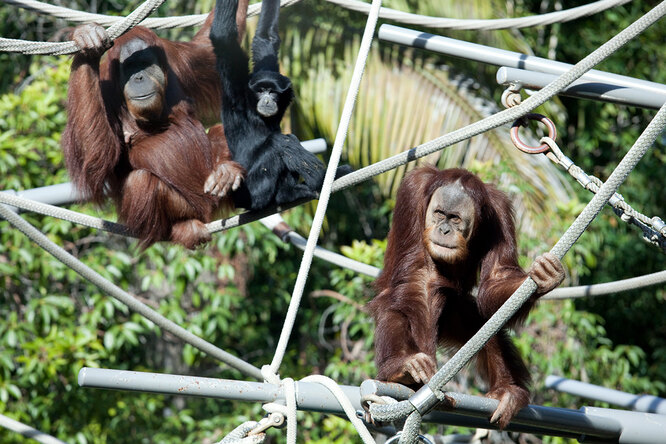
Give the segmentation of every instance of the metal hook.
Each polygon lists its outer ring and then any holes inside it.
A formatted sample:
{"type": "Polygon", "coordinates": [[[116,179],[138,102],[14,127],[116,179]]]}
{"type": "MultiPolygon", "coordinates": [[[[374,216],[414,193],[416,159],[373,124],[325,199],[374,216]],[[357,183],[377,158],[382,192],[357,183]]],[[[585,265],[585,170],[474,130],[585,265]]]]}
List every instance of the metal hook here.
{"type": "Polygon", "coordinates": [[[260,420],[255,428],[248,432],[248,436],[257,435],[264,432],[268,429],[272,427],[279,427],[284,424],[285,420],[285,416],[280,413],[270,413],[260,420]]]}

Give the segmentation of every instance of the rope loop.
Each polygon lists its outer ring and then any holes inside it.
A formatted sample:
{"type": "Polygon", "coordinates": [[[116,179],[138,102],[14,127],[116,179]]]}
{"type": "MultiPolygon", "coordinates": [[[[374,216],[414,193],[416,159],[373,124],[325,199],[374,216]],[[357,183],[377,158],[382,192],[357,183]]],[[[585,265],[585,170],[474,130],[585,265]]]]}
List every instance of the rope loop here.
{"type": "MultiPolygon", "coordinates": [[[[386,444],[398,443],[403,432],[399,431],[392,437],[388,439],[385,443],[386,444]]],[[[417,442],[421,442],[425,444],[432,444],[434,443],[425,436],[420,434],[417,437],[417,442]]]]}
{"type": "Polygon", "coordinates": [[[527,126],[528,120],[534,120],[539,121],[548,127],[548,137],[553,140],[556,139],[557,133],[555,125],[550,119],[543,115],[534,113],[529,113],[514,122],[510,131],[511,140],[518,149],[529,154],[537,154],[549,151],[550,147],[547,143],[542,143],[537,148],[526,144],[520,139],[518,131],[520,126],[527,126]]]}

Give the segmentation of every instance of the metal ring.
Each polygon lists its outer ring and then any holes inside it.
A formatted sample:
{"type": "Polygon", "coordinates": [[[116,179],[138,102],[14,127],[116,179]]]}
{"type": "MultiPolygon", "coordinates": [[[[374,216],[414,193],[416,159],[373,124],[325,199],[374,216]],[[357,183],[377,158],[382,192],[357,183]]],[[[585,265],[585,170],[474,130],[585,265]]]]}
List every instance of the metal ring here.
{"type": "MultiPolygon", "coordinates": [[[[400,437],[403,432],[401,431],[400,431],[386,441],[385,440],[385,444],[388,444],[397,443],[400,437]]],[[[419,441],[425,444],[434,444],[430,440],[423,435],[419,434],[417,437],[417,441],[419,441]]]]}
{"type": "Polygon", "coordinates": [[[548,118],[540,114],[530,113],[532,114],[527,114],[514,122],[511,128],[510,133],[511,140],[518,149],[529,154],[535,154],[542,153],[550,149],[549,144],[543,143],[539,147],[534,147],[526,144],[519,138],[518,131],[520,126],[526,126],[526,123],[524,119],[541,121],[540,122],[547,126],[548,130],[548,137],[554,140],[556,139],[557,133],[554,123],[548,118]]]}

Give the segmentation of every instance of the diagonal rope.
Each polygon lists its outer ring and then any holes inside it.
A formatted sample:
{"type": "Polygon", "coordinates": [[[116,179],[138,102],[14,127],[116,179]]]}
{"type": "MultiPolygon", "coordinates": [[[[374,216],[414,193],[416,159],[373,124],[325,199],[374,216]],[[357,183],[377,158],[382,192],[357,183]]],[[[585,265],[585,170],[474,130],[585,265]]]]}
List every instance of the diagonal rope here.
{"type": "MultiPolygon", "coordinates": [[[[632,0],[602,0],[565,10],[524,17],[497,19],[459,19],[432,17],[423,15],[408,13],[384,7],[380,8],[380,18],[408,24],[434,28],[462,30],[494,30],[548,25],[556,23],[562,23],[598,13],[611,8],[627,3],[632,0]]],[[[353,10],[368,14],[370,7],[367,3],[359,0],[325,0],[331,3],[353,10]]]]}
{"type": "MultiPolygon", "coordinates": [[[[650,123],[604,184],[552,249],[551,252],[561,259],[573,245],[603,208],[613,194],[666,127],[666,103],[658,112],[650,123]]],[[[494,336],[536,290],[536,283],[529,277],[482,327],[431,379],[417,394],[428,398],[428,402],[435,403],[443,395],[440,391],[445,384],[466,365],[487,342],[490,338],[494,336]]],[[[392,406],[377,406],[376,410],[371,409],[376,420],[386,420],[383,415],[388,411],[392,419],[398,410],[402,415],[407,410],[409,414],[400,443],[414,443],[421,424],[421,417],[427,411],[421,411],[409,401],[402,401],[399,409],[392,406]]],[[[424,403],[429,409],[431,404],[424,403]]]]}
{"type": "MultiPolygon", "coordinates": [[[[78,46],[72,41],[62,42],[34,42],[12,39],[0,38],[0,51],[13,52],[20,52],[24,54],[49,54],[56,55],[73,53],[79,50],[78,46]]],[[[113,24],[107,29],[107,33],[112,41],[139,23],[161,5],[166,0],[146,0],[143,4],[125,18],[113,24]]]]}
{"type": "MultiPolygon", "coordinates": [[[[405,411],[413,412],[409,415],[401,442],[414,442],[421,422],[421,415],[431,408],[436,400],[435,392],[450,380],[506,322],[534,292],[536,285],[531,278],[527,278],[523,284],[516,291],[474,336],[437,372],[426,386],[417,393],[420,406],[425,408],[423,412],[409,401],[398,403],[401,407],[389,406],[371,406],[371,410],[378,420],[383,420],[382,415],[386,413],[393,415],[400,408],[403,415],[405,411]]],[[[598,192],[550,252],[561,258],[568,251],[600,211],[661,132],[666,125],[666,104],[665,104],[598,192]]],[[[526,104],[536,102],[540,105],[541,93],[547,92],[544,96],[564,83],[569,83],[580,75],[579,71],[590,69],[594,60],[603,60],[666,14],[666,1],[658,5],[642,17],[610,40],[539,92],[528,99],[523,104],[500,113],[505,114],[526,104]]]]}
{"type": "Polygon", "coordinates": [[[123,303],[129,308],[153,322],[162,329],[171,333],[185,342],[236,369],[245,375],[261,379],[261,371],[255,367],[191,333],[163,316],[137,300],[132,296],[106,279],[50,240],[40,231],[4,205],[0,205],[0,216],[4,218],[12,225],[57,259],[97,286],[108,295],[123,303]]]}
{"type": "MultiPolygon", "coordinates": [[[[35,0],[2,0],[8,4],[17,6],[28,10],[77,23],[96,23],[103,26],[110,26],[122,20],[124,17],[92,13],[76,10],[35,0]]],[[[153,29],[169,29],[179,27],[199,26],[203,24],[209,14],[205,13],[203,14],[195,14],[176,17],[165,17],[147,18],[138,24],[153,29]]],[[[261,10],[261,3],[256,3],[248,6],[248,17],[258,15],[261,10]]],[[[287,7],[299,2],[300,0],[281,0],[281,7],[287,7]]]]}
{"type": "MultiPolygon", "coordinates": [[[[584,5],[564,10],[524,17],[496,19],[457,19],[427,16],[400,11],[384,7],[380,8],[379,17],[406,24],[435,28],[465,30],[494,30],[549,25],[556,23],[562,23],[602,12],[608,9],[627,3],[632,0],[601,0],[584,5]]],[[[34,0],[4,0],[5,3],[15,5],[35,12],[78,23],[97,23],[103,26],[108,26],[123,18],[120,17],[79,11],[34,0]]],[[[169,17],[151,18],[144,20],[139,24],[154,29],[165,29],[201,25],[205,20],[207,14],[196,14],[177,17],[169,17]]],[[[335,4],[344,8],[368,14],[370,10],[370,4],[357,0],[325,0],[330,3],[335,4]]],[[[259,14],[261,3],[250,5],[247,17],[259,14]]],[[[282,0],[282,6],[288,6],[300,0],[282,0]]]]}
{"type": "MultiPolygon", "coordinates": [[[[77,16],[75,11],[65,13],[66,8],[59,8],[48,4],[49,8],[43,8],[41,2],[29,0],[8,0],[7,3],[25,5],[29,9],[46,9],[60,16],[66,15],[66,18],[77,17],[79,22],[97,22],[102,21],[106,24],[111,24],[107,31],[111,42],[131,28],[143,23],[144,19],[166,0],[148,0],[133,12],[125,18],[86,13],[82,16],[77,16]]],[[[16,39],[0,38],[0,51],[9,52],[16,52],[26,54],[59,55],[73,53],[80,50],[73,41],[61,42],[38,42],[16,39]]],[[[204,14],[200,16],[192,15],[181,18],[148,19],[147,24],[153,27],[166,28],[181,26],[180,22],[190,25],[202,24],[208,14],[204,14]]],[[[248,10],[254,15],[258,14],[261,9],[261,5],[251,5],[248,10]]],[[[281,0],[281,6],[289,6],[302,0],[281,0]]]]}
{"type": "Polygon", "coordinates": [[[336,170],[338,165],[357,96],[377,21],[381,0],[373,0],[372,9],[367,21],[345,103],[339,125],[319,200],[307,242],[281,335],[270,367],[274,374],[277,374],[286,350],[288,341],[293,328],[314,253],[325,215],[332,188],[336,170]]]}

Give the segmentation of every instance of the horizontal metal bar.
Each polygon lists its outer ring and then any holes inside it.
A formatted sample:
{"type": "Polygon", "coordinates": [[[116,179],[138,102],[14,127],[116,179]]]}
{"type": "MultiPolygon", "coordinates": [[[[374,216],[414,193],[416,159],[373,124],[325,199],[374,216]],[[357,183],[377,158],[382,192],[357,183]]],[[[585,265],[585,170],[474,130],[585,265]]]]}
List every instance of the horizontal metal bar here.
{"type": "Polygon", "coordinates": [[[666,441],[666,416],[649,413],[635,412],[593,407],[584,407],[580,410],[587,415],[592,415],[596,417],[604,417],[619,422],[622,427],[622,432],[617,442],[621,444],[664,444],[666,441]]]}
{"type": "Polygon", "coordinates": [[[546,379],[545,386],[556,390],[589,399],[605,402],[640,412],[666,414],[666,399],[650,395],[637,395],[582,382],[553,375],[549,375],[546,379]]]}
{"type": "MultiPolygon", "coordinates": [[[[82,195],[74,188],[70,182],[58,184],[19,191],[11,190],[0,190],[3,192],[12,193],[15,195],[38,202],[58,206],[62,206],[82,201],[82,195]]],[[[327,145],[326,140],[321,138],[304,141],[300,141],[303,148],[315,154],[326,151],[327,145]]],[[[16,212],[17,208],[10,207],[16,212]]]]}
{"type": "MultiPolygon", "coordinates": [[[[663,105],[666,96],[655,95],[644,90],[631,87],[622,87],[606,83],[592,82],[578,79],[558,94],[572,97],[590,99],[619,104],[657,109],[663,105]]],[[[497,71],[496,78],[498,83],[505,86],[516,84],[529,89],[541,89],[556,79],[557,75],[506,67],[502,67],[497,71]]]]}
{"type": "MultiPolygon", "coordinates": [[[[552,74],[558,76],[569,70],[573,66],[565,63],[463,41],[405,28],[392,25],[385,24],[380,27],[378,35],[381,40],[429,50],[452,56],[494,65],[552,74]]],[[[597,83],[611,86],[616,89],[628,88],[640,92],[640,97],[631,102],[636,105],[659,108],[666,100],[666,86],[656,83],[616,74],[595,70],[590,70],[578,80],[587,83],[597,83]],[[651,98],[648,102],[642,103],[643,99],[651,98]]]]}
{"type": "MultiPolygon", "coordinates": [[[[282,389],[273,384],[189,376],[90,368],[82,368],[78,376],[78,382],[81,387],[86,387],[156,393],[167,395],[191,396],[265,403],[269,402],[284,401],[284,394],[282,389]]],[[[328,389],[317,383],[297,382],[296,387],[296,395],[297,405],[304,410],[345,414],[337,400],[328,389]]],[[[342,390],[356,408],[360,410],[360,395],[358,387],[346,386],[341,386],[342,390]]]]}
{"type": "MultiPolygon", "coordinates": [[[[83,368],[79,373],[79,386],[86,387],[156,393],[167,395],[192,396],[265,403],[285,400],[282,388],[273,384],[176,375],[89,368],[83,368]]],[[[614,418],[600,417],[574,410],[535,406],[530,406],[520,411],[515,420],[507,427],[507,431],[517,431],[574,438],[588,442],[601,439],[616,440],[621,431],[619,423],[614,418]]],[[[496,425],[489,422],[489,418],[497,405],[497,401],[487,398],[450,393],[456,404],[455,409],[444,411],[433,411],[424,417],[424,421],[478,428],[497,429],[496,425]]],[[[345,415],[338,401],[325,387],[316,383],[296,382],[297,407],[303,410],[345,415]]],[[[382,395],[385,387],[394,386],[389,392],[402,398],[412,392],[407,389],[382,383],[366,383],[363,394],[371,394],[376,387],[380,387],[376,393],[382,395]]],[[[361,391],[358,387],[341,385],[342,390],[351,401],[357,411],[361,411],[361,391]]]]}

